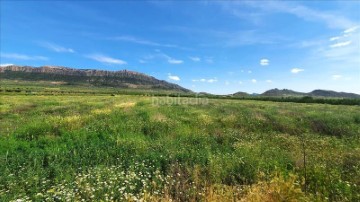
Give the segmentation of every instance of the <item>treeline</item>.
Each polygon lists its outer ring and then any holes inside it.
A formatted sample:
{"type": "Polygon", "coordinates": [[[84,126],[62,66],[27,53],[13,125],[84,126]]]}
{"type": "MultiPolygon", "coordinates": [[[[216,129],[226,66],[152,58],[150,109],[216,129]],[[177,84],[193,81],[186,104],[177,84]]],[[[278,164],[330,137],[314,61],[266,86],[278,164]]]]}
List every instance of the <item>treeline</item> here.
{"type": "Polygon", "coordinates": [[[52,95],[73,94],[78,94],[109,95],[115,96],[116,95],[131,95],[146,96],[169,97],[199,98],[218,99],[248,100],[249,100],[280,102],[309,103],[325,104],[338,105],[360,105],[360,99],[354,98],[324,98],[307,96],[299,97],[279,97],[257,96],[248,96],[238,97],[206,94],[208,95],[192,93],[176,93],[169,91],[164,90],[160,91],[154,89],[140,90],[114,90],[104,91],[100,89],[91,91],[92,90],[66,90],[52,91],[36,89],[23,89],[19,88],[5,89],[0,88],[0,92],[7,93],[12,93],[33,94],[31,93],[40,94],[52,95]]]}
{"type": "Polygon", "coordinates": [[[240,99],[255,100],[268,101],[281,102],[285,102],[304,103],[315,103],[322,104],[341,105],[360,105],[360,99],[352,98],[314,98],[310,96],[306,96],[302,97],[245,97],[240,99]]]}
{"type": "Polygon", "coordinates": [[[186,94],[170,94],[166,95],[160,94],[162,95],[153,95],[156,96],[161,96],[178,97],[176,96],[183,97],[196,97],[201,98],[220,99],[224,99],[245,100],[254,100],[263,101],[284,102],[305,103],[331,104],[332,105],[360,105],[360,99],[354,98],[323,98],[307,96],[299,97],[276,97],[256,96],[252,96],[234,97],[230,96],[208,95],[186,94]]]}

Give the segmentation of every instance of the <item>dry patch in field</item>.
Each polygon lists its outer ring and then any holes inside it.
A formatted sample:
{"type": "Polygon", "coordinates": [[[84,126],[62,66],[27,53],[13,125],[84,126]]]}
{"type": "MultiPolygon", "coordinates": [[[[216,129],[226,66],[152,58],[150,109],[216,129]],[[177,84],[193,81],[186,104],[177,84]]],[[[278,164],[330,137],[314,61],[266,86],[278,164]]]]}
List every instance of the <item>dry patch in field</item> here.
{"type": "Polygon", "coordinates": [[[237,118],[234,114],[230,114],[232,115],[225,116],[222,118],[221,119],[222,122],[225,123],[236,123],[237,122],[237,118]]]}
{"type": "Polygon", "coordinates": [[[213,123],[213,118],[210,116],[206,114],[200,114],[198,117],[199,121],[204,124],[207,125],[209,125],[213,123]]]}
{"type": "Polygon", "coordinates": [[[123,103],[115,104],[114,106],[118,108],[127,108],[134,107],[136,103],[134,102],[127,102],[123,103]]]}
{"type": "Polygon", "coordinates": [[[161,113],[157,113],[152,116],[151,117],[152,121],[161,122],[165,122],[169,119],[163,114],[161,113]]]}
{"type": "Polygon", "coordinates": [[[254,112],[253,115],[253,117],[257,120],[262,121],[266,121],[266,117],[262,114],[258,112],[254,112]]]}
{"type": "Polygon", "coordinates": [[[99,114],[107,114],[107,115],[111,113],[111,109],[105,108],[103,109],[98,109],[92,110],[92,112],[90,113],[98,115],[99,114]]]}
{"type": "Polygon", "coordinates": [[[83,122],[83,117],[82,117],[79,115],[73,115],[71,116],[64,116],[66,117],[58,116],[53,116],[49,118],[49,121],[54,124],[52,125],[64,126],[68,129],[74,129],[79,128],[82,126],[83,122]]]}

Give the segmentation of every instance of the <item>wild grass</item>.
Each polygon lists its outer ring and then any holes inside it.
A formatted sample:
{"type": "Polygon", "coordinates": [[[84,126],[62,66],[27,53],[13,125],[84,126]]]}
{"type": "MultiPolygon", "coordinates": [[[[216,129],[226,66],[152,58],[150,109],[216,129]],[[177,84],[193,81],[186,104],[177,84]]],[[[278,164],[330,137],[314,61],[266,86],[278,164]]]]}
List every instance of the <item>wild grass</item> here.
{"type": "Polygon", "coordinates": [[[206,102],[164,102],[160,105],[153,104],[152,97],[123,95],[111,96],[48,96],[2,95],[0,102],[0,201],[30,200],[37,201],[141,201],[222,201],[360,201],[360,141],[359,106],[265,102],[245,100],[225,100],[211,99],[206,102]],[[306,165],[302,159],[305,145],[306,165]]]}

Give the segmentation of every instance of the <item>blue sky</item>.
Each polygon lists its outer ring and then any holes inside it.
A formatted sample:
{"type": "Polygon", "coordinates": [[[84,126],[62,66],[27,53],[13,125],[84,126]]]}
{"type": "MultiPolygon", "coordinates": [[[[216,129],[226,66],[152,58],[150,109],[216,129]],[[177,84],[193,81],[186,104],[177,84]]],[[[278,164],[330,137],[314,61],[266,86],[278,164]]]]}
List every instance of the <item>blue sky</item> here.
{"type": "Polygon", "coordinates": [[[11,64],[36,66],[51,65],[92,69],[119,70],[126,69],[142,72],[163,80],[173,82],[197,92],[205,91],[210,93],[225,94],[241,91],[259,93],[272,88],[284,88],[307,92],[316,89],[329,89],[339,91],[360,93],[360,1],[320,1],[316,2],[272,1],[127,1],[0,1],[0,37],[1,65],[11,64]]]}

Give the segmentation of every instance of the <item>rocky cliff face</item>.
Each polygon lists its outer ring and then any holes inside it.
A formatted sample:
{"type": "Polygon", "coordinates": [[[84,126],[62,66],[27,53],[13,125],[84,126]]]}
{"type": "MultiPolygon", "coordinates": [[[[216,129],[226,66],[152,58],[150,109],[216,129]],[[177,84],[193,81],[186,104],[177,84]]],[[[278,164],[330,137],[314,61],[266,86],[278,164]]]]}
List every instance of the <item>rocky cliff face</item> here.
{"type": "Polygon", "coordinates": [[[46,73],[63,75],[82,76],[120,76],[125,75],[130,76],[134,76],[151,77],[144,74],[132,71],[125,70],[117,71],[94,70],[92,69],[77,69],[65,67],[57,66],[43,66],[39,67],[23,66],[18,66],[12,65],[10,66],[0,67],[0,72],[11,71],[23,72],[34,73],[46,73]]]}
{"type": "Polygon", "coordinates": [[[132,71],[125,70],[115,71],[96,70],[88,69],[78,69],[65,67],[53,66],[32,67],[30,66],[20,66],[12,65],[10,66],[0,67],[0,78],[9,79],[13,79],[30,80],[34,81],[38,80],[59,81],[63,81],[69,83],[83,83],[83,82],[99,86],[104,86],[136,88],[144,88],[148,89],[150,88],[172,90],[184,92],[191,92],[191,91],[180,86],[179,85],[160,80],[148,75],[132,71]]]}

